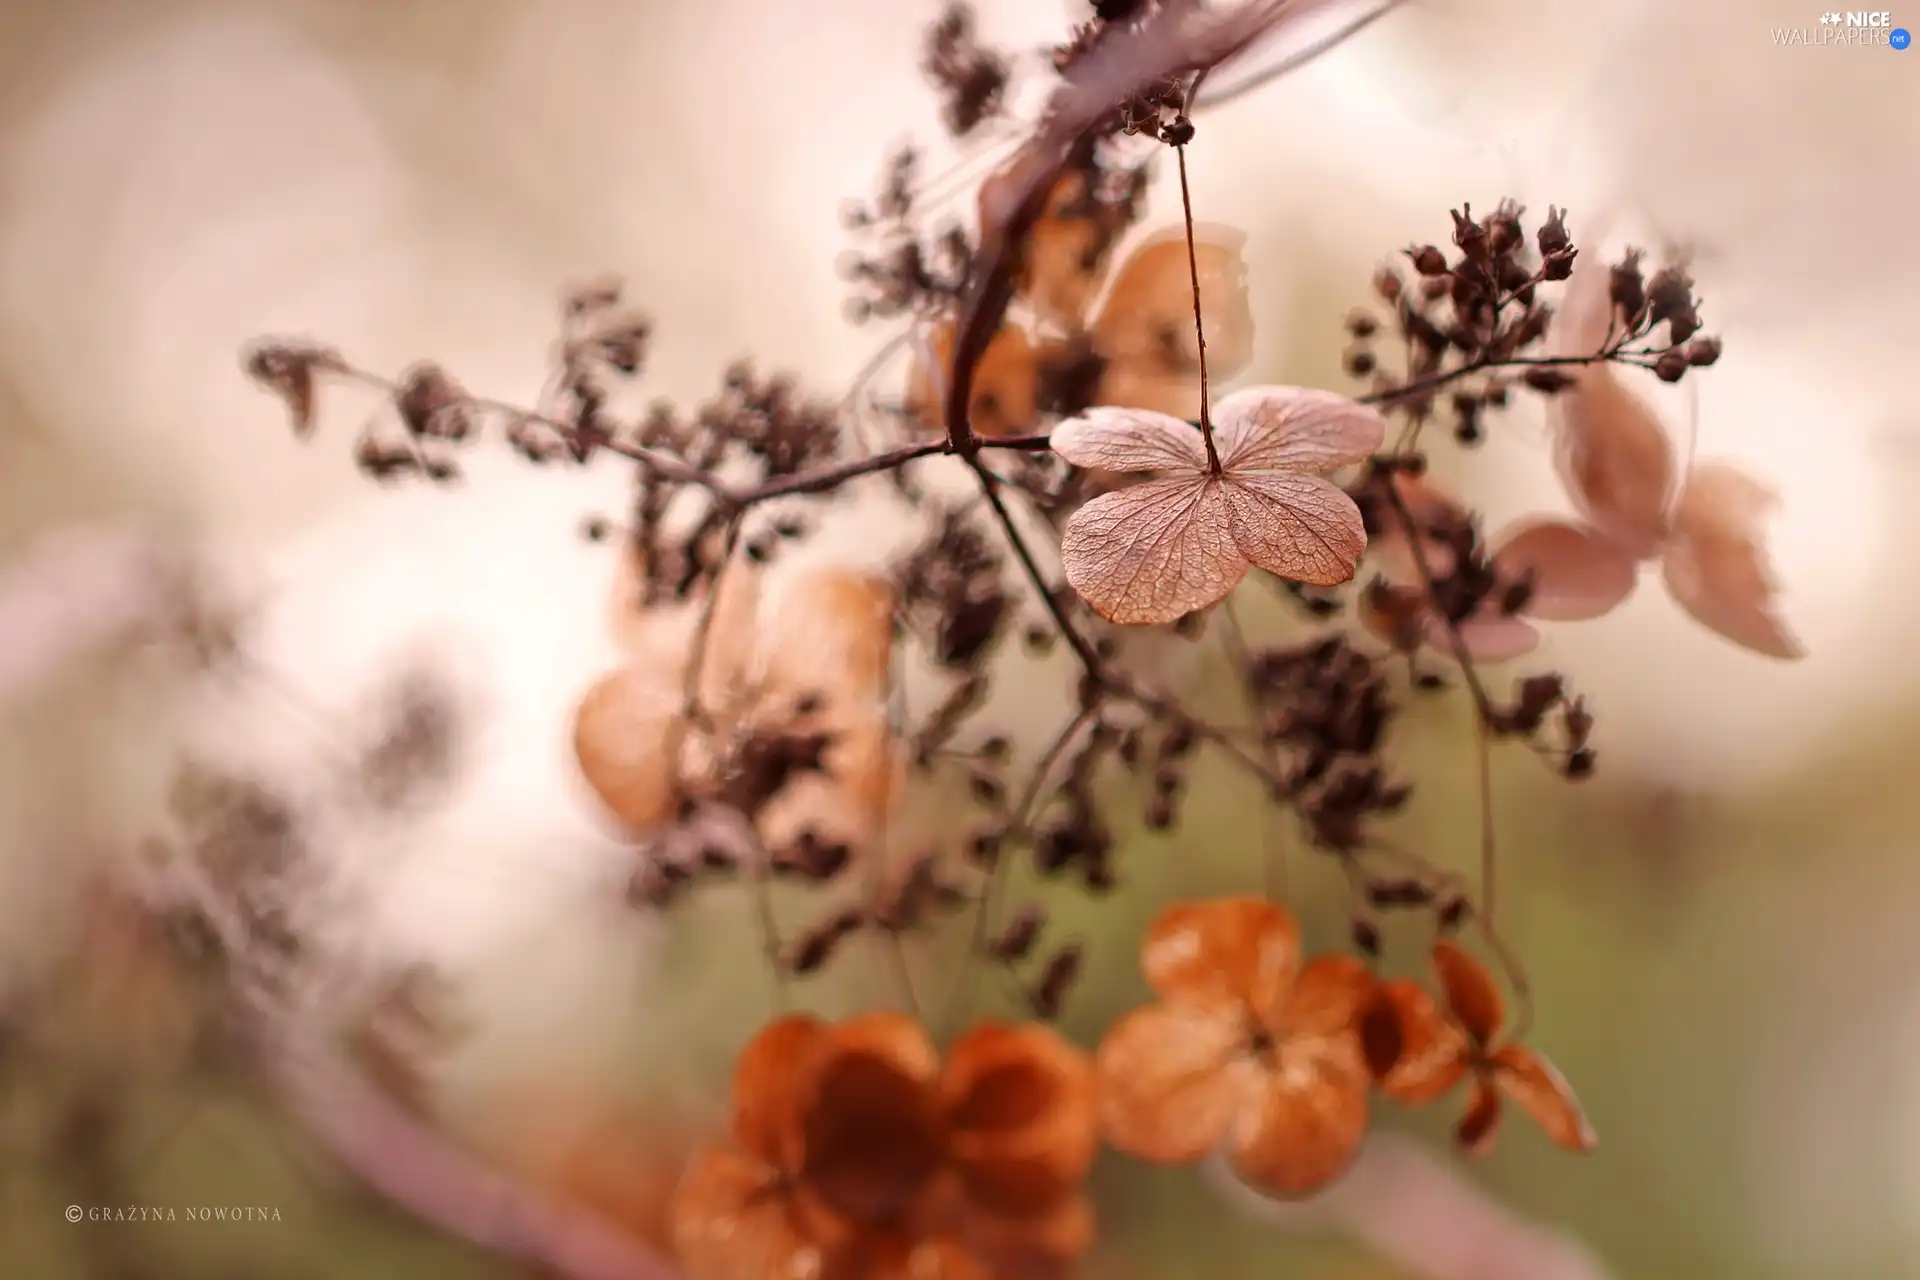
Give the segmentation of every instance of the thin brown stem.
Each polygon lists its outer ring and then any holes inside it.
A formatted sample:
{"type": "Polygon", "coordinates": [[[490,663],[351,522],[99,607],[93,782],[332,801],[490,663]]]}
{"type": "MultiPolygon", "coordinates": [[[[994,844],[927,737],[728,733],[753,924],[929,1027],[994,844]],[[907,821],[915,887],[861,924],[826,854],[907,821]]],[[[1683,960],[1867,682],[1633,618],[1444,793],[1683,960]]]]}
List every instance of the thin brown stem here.
{"type": "Polygon", "coordinates": [[[1177,159],[1186,246],[1190,277],[1198,363],[1199,389],[1199,424],[1206,450],[1210,473],[1217,477],[1223,472],[1210,418],[1210,393],[1204,329],[1202,297],[1198,271],[1193,217],[1185,144],[1174,147],[1177,159]]]}

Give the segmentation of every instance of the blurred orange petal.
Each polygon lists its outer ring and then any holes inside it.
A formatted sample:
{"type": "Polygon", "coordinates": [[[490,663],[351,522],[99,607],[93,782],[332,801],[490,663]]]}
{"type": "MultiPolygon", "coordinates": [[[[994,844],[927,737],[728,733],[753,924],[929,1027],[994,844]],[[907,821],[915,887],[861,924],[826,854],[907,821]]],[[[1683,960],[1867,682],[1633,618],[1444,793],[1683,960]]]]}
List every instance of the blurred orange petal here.
{"type": "MultiPolygon", "coordinates": [[[[994,438],[1027,433],[1037,424],[1038,355],[1027,333],[1015,324],[1003,326],[989,341],[976,367],[970,394],[970,424],[979,435],[994,438]]],[[[908,377],[907,408],[931,434],[943,430],[946,386],[951,372],[953,332],[951,322],[940,322],[929,331],[924,350],[915,354],[908,377]]]]}
{"type": "Polygon", "coordinates": [[[979,1024],[951,1047],[944,1082],[951,1147],[961,1175],[974,1199],[1002,1212],[1033,1211],[1060,1199],[1085,1180],[1099,1144],[1093,1068],[1088,1056],[1050,1028],[1032,1024],[1014,1026],[991,1022],[979,1024]]]}
{"type": "Polygon", "coordinates": [[[1481,1047],[1486,1046],[1498,1032],[1505,1019],[1504,999],[1488,971],[1480,962],[1451,940],[1443,938],[1433,943],[1432,960],[1449,1009],[1464,1031],[1481,1047]]]}
{"type": "Polygon", "coordinates": [[[864,1222],[881,1223],[895,1218],[912,1204],[936,1171],[943,1156],[945,1133],[937,1097],[938,1056],[921,1026],[902,1014],[882,1013],[858,1016],[831,1028],[803,1105],[804,1176],[835,1209],[864,1222]]]}
{"type": "Polygon", "coordinates": [[[1304,1195],[1320,1189],[1344,1173],[1356,1154],[1367,1127],[1370,1080],[1355,1037],[1289,1041],[1279,1047],[1276,1067],[1261,1074],[1261,1084],[1247,1108],[1238,1117],[1232,1132],[1232,1162],[1241,1179],[1269,1194],[1285,1197],[1304,1195]]]}
{"type": "Polygon", "coordinates": [[[775,1174],[745,1153],[713,1149],[694,1159],[674,1196],[673,1239],[678,1262],[691,1280],[742,1280],[743,1276],[778,1280],[852,1280],[851,1235],[843,1225],[803,1195],[786,1193],[775,1174]]]}
{"type": "Polygon", "coordinates": [[[1094,398],[1094,405],[1143,409],[1187,420],[1197,420],[1200,406],[1200,394],[1197,374],[1168,374],[1121,363],[1108,365],[1102,373],[1094,398]]]}
{"type": "Polygon", "coordinates": [[[1149,374],[1178,374],[1198,369],[1193,300],[1193,267],[1197,266],[1209,375],[1219,382],[1231,378],[1248,364],[1252,356],[1254,324],[1250,306],[1244,258],[1245,234],[1233,228],[1196,224],[1192,265],[1183,228],[1169,228],[1149,236],[1121,263],[1092,327],[1099,350],[1112,362],[1149,374]]]}
{"type": "Polygon", "coordinates": [[[1478,1075],[1475,1079],[1467,1110],[1455,1130],[1455,1141],[1466,1154],[1476,1156],[1483,1155],[1490,1151],[1498,1134],[1501,1117],[1500,1095],[1484,1075],[1478,1075]]]}
{"type": "Polygon", "coordinates": [[[1383,1094],[1405,1105],[1420,1106],[1431,1103],[1452,1089],[1467,1071],[1470,1045],[1466,1034],[1448,1018],[1422,986],[1403,978],[1382,984],[1380,1001],[1388,1016],[1395,1020],[1398,1037],[1395,1056],[1378,1081],[1383,1094]]]}
{"type": "Polygon", "coordinates": [[[1263,1015],[1278,1008],[1293,985],[1300,963],[1298,926],[1284,909],[1263,899],[1248,896],[1178,902],[1159,913],[1142,942],[1142,970],[1148,982],[1161,996],[1171,999],[1234,1000],[1263,1015]]]}
{"type": "Polygon", "coordinates": [[[1566,1149],[1578,1151],[1593,1150],[1597,1140],[1570,1086],[1545,1057],[1525,1047],[1510,1045],[1497,1050],[1490,1056],[1494,1081],[1499,1090],[1529,1114],[1555,1143],[1566,1149]]]}
{"type": "Polygon", "coordinates": [[[665,823],[674,811],[674,771],[669,762],[669,728],[683,705],[679,683],[648,667],[632,666],[611,673],[593,684],[574,710],[573,747],[580,769],[591,789],[619,821],[637,830],[665,823]]]}
{"type": "MultiPolygon", "coordinates": [[[[1115,236],[1101,222],[1074,209],[1086,194],[1086,175],[1072,171],[1063,174],[1048,195],[1045,208],[1026,236],[1016,290],[1040,320],[1060,328],[1080,328],[1109,265],[1115,236]]],[[[991,181],[981,189],[985,196],[991,181]]]]}
{"type": "Polygon", "coordinates": [[[1245,1044],[1245,1032],[1232,1007],[1224,1005],[1158,1004],[1135,1010],[1110,1027],[1097,1050],[1098,1100],[1103,1133],[1113,1146],[1140,1159],[1166,1165],[1193,1163],[1218,1148],[1236,1113],[1249,1096],[1251,1064],[1237,1056],[1245,1044]]]}
{"type": "Polygon", "coordinates": [[[1270,1030],[1291,1040],[1299,1038],[1358,1037],[1361,1017],[1374,1000],[1379,984],[1371,970],[1353,955],[1329,954],[1314,958],[1301,970],[1289,996],[1267,1020],[1270,1030]]]}
{"type": "Polygon", "coordinates": [[[1696,466],[1681,490],[1663,566],[1665,581],[1676,602],[1701,625],[1753,652],[1788,661],[1803,658],[1805,650],[1776,611],[1776,584],[1765,544],[1763,523],[1777,504],[1777,495],[1766,485],[1727,463],[1711,462],[1696,466]]]}
{"type": "Polygon", "coordinates": [[[1561,520],[1537,519],[1520,523],[1494,539],[1493,565],[1505,581],[1531,580],[1533,590],[1524,614],[1552,621],[1579,621],[1601,617],[1628,599],[1637,582],[1638,565],[1632,556],[1589,527],[1561,520]]]}
{"type": "Polygon", "coordinates": [[[774,1167],[790,1173],[798,1170],[802,1161],[800,1114],[808,1087],[830,1040],[826,1025],[809,1015],[792,1015],[776,1019],[761,1029],[736,1058],[732,1088],[733,1132],[741,1147],[774,1167]]]}

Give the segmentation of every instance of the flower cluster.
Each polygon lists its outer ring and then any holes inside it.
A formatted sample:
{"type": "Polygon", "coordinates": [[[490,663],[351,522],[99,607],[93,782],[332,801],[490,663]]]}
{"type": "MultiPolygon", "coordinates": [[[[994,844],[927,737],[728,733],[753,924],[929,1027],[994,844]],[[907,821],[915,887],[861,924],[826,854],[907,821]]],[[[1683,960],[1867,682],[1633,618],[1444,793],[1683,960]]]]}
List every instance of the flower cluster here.
{"type": "Polygon", "coordinates": [[[1278,1196],[1306,1195],[1340,1175],[1362,1138],[1376,1096],[1424,1104],[1471,1080],[1462,1145],[1484,1150],[1507,1097],[1570,1149],[1592,1145],[1574,1098],[1542,1056],[1503,1036],[1502,985],[1531,1000],[1495,915],[1500,859],[1489,779],[1498,746],[1520,742],[1570,780],[1595,771],[1595,715],[1562,672],[1495,673],[1535,649],[1545,625],[1599,618],[1656,562],[1680,607],[1722,637],[1777,658],[1800,652],[1777,614],[1759,526],[1769,491],[1724,463],[1681,466],[1667,432],[1630,379],[1680,380],[1718,360],[1685,267],[1596,262],[1556,207],[1533,226],[1516,203],[1451,211],[1451,249],[1418,243],[1375,277],[1375,305],[1346,319],[1356,394],[1273,385],[1213,393],[1254,351],[1242,237],[1194,222],[1185,164],[1200,81],[1317,7],[1276,1],[1225,9],[1143,0],[1101,4],[1054,50],[1048,104],[1025,126],[1009,121],[1017,58],[989,47],[957,8],[931,30],[924,58],[955,137],[1017,132],[956,218],[912,151],[890,160],[879,198],[854,209],[853,315],[900,328],[851,395],[821,396],[739,365],[708,405],[624,419],[614,408],[643,374],[651,326],[605,281],[569,294],[549,394],[530,409],[477,396],[431,365],[388,380],[311,341],[263,344],[249,365],[311,435],[321,390],[346,382],[386,400],[358,455],[375,478],[458,483],[460,451],[499,435],[533,462],[564,465],[612,451],[636,469],[630,519],[590,521],[589,536],[614,543],[616,670],[583,673],[572,744],[587,790],[633,845],[632,904],[652,911],[739,870],[827,887],[859,865],[864,886],[783,941],[765,899],[769,952],[786,977],[824,972],[855,934],[884,943],[959,923],[973,964],[1017,982],[1036,1024],[976,1026],[940,1057],[917,1016],[772,1022],[739,1061],[732,1142],[701,1157],[677,1196],[681,1261],[697,1275],[1044,1275],[1071,1264],[1092,1237],[1080,1186],[1098,1138],[1149,1161],[1184,1164],[1221,1149],[1246,1181],[1278,1196]],[[1175,828],[1199,767],[1236,774],[1270,825],[1263,861],[1300,847],[1335,864],[1352,890],[1351,951],[1305,959],[1288,910],[1264,898],[1180,904],[1148,931],[1142,965],[1159,1001],[1110,1028],[1090,1062],[1046,1029],[1089,959],[1081,941],[1055,939],[1044,904],[1001,902],[1009,861],[1022,856],[1053,889],[1102,896],[1127,876],[1136,831],[1175,828]],[[1470,698],[1479,788],[1478,877],[1460,876],[1384,830],[1424,794],[1394,756],[1404,708],[1458,687],[1470,698]],[[1497,441],[1502,413],[1530,399],[1548,415],[1573,520],[1539,516],[1488,537],[1470,508],[1429,477],[1432,448],[1497,441]],[[786,564],[853,487],[890,481],[918,537],[894,562],[869,573],[786,564]],[[989,724],[997,675],[1020,647],[1071,669],[1072,710],[1036,753],[989,724]],[[1378,977],[1385,914],[1430,924],[1435,988],[1378,977]],[[1180,646],[1200,649],[1235,678],[1237,710],[1204,710],[1165,657],[1180,646]],[[896,849],[899,811],[956,785],[969,799],[926,845],[896,849]],[[1177,228],[1140,228],[1154,164],[1171,153],[1183,200],[1177,228]],[[1252,635],[1235,610],[1251,588],[1298,607],[1286,635],[1252,635]],[[945,681],[930,706],[905,707],[898,669],[915,658],[945,681]],[[1470,928],[1499,963],[1497,982],[1454,939],[1470,928]],[[963,494],[918,482],[934,466],[964,482],[963,494]]]}

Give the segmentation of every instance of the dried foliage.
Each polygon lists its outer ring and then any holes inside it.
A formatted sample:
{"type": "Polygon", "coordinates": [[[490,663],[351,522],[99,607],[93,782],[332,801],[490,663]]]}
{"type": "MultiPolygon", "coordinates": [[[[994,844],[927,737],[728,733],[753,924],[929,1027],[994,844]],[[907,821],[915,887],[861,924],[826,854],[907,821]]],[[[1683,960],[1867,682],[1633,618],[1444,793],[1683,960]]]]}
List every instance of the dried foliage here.
{"type": "MultiPolygon", "coordinates": [[[[1684,267],[1591,262],[1557,207],[1532,224],[1515,202],[1450,211],[1450,248],[1416,243],[1378,271],[1372,302],[1346,319],[1354,393],[1268,385],[1212,396],[1253,354],[1241,235],[1195,224],[1184,166],[1200,83],[1263,44],[1296,56],[1316,18],[1374,15],[1332,0],[1256,0],[1225,10],[1177,0],[1100,3],[1052,52],[1052,94],[957,217],[916,149],[888,159],[879,196],[849,210],[851,314],[899,331],[851,396],[819,396],[741,363],[707,405],[626,413],[653,328],[612,281],[568,293],[548,392],[531,408],[479,396],[430,363],[387,379],[307,340],[261,343],[247,365],[309,436],[335,383],[375,389],[387,403],[356,445],[369,476],[457,484],[463,451],[500,439],[537,465],[576,465],[612,452],[635,466],[629,517],[589,521],[588,536],[621,543],[612,619],[623,663],[585,684],[572,737],[583,780],[633,842],[632,903],[663,910],[707,881],[743,874],[832,887],[857,866],[872,872],[793,941],[767,940],[783,977],[823,972],[862,934],[887,948],[960,912],[977,967],[1014,977],[1040,1023],[1056,1015],[1086,959],[1076,942],[1052,943],[1042,905],[1000,903],[1008,858],[1023,851],[1042,876],[1099,896],[1116,884],[1138,790],[1146,829],[1170,829],[1201,760],[1240,772],[1307,849],[1339,866],[1355,894],[1350,951],[1303,958],[1294,917],[1267,898],[1180,903],[1142,941],[1142,966],[1158,1000],[1111,1026],[1091,1062],[1040,1024],[975,1023],[941,1053],[919,1013],[771,1021],[739,1057],[730,1141],[698,1156],[674,1200],[675,1252],[693,1276],[1065,1275],[1094,1239],[1081,1184],[1099,1141],[1155,1163],[1189,1163],[1222,1149],[1243,1180],[1273,1196],[1305,1196],[1342,1175],[1367,1130],[1373,1094],[1424,1104],[1471,1080],[1462,1147],[1484,1151],[1508,1097],[1569,1149],[1594,1143],[1568,1087],[1524,1038],[1531,993],[1496,924],[1498,865],[1489,777],[1495,747],[1518,741],[1570,780],[1594,771],[1594,715],[1560,672],[1528,673],[1499,688],[1487,668],[1533,651],[1541,626],[1604,616],[1656,559],[1683,609],[1734,643],[1780,658],[1800,652],[1776,613],[1760,528],[1769,491],[1725,464],[1684,465],[1632,379],[1679,381],[1719,358],[1684,267]],[[1472,702],[1481,817],[1475,882],[1398,845],[1384,827],[1419,797],[1394,764],[1395,725],[1410,704],[1458,685],[1472,702]],[[1488,538],[1470,508],[1425,479],[1436,423],[1465,449],[1498,435],[1502,412],[1524,398],[1545,402],[1573,521],[1535,517],[1488,538]],[[917,543],[881,572],[779,571],[782,558],[866,483],[889,484],[914,519],[917,543]],[[1017,641],[1075,666],[1073,714],[1032,760],[983,727],[995,676],[1017,641]],[[1198,714],[1164,675],[1166,644],[1215,645],[1243,695],[1236,720],[1198,714]],[[974,813],[907,857],[888,846],[903,799],[946,778],[971,790],[974,813]],[[1376,976],[1382,914],[1426,918],[1440,995],[1376,976]],[[1293,635],[1257,643],[1240,630],[1234,592],[1249,578],[1300,608],[1293,635]],[[1180,183],[1181,223],[1143,230],[1149,184],[1168,150],[1180,183]],[[936,706],[899,713],[902,656],[923,658],[946,682],[936,706]],[[1469,930],[1497,963],[1500,983],[1455,940],[1469,930]],[[935,465],[969,482],[961,497],[923,483],[935,465]],[[873,389],[894,370],[905,384],[896,400],[873,389]],[[1502,982],[1523,1008],[1508,1029],[1502,982]]],[[[955,140],[1007,129],[1017,59],[987,45],[957,4],[930,29],[923,57],[955,140]]]]}

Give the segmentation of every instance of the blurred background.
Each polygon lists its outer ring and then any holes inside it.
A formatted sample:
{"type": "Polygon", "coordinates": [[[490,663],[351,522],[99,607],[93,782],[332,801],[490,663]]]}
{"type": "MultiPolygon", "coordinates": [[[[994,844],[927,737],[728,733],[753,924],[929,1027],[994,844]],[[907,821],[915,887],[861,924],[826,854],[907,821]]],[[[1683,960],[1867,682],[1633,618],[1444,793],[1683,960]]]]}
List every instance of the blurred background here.
{"type": "MultiPolygon", "coordinates": [[[[10,1276],[319,1277],[524,1275],[436,1236],[357,1189],[261,1092],[196,1069],[167,1021],[177,993],[138,946],[116,952],[88,886],[156,830],[180,753],[232,762],[303,795],[364,732],[382,690],[420,670],[459,695],[459,765],[449,792],[398,818],[326,824],[317,837],[359,890],[323,922],[362,954],[432,961],[457,981],[463,1034],[417,1086],[443,1127],[511,1166],[643,1192],[677,1142],[720,1104],[714,1083],[775,999],[750,906],[721,897],[663,920],[625,907],[623,850],[580,788],[563,745],[572,699],[613,660],[604,622],[613,560],[576,535],[582,515],[619,509],[627,477],[612,464],[554,474],[482,458],[459,491],[376,490],[351,468],[348,419],[301,443],[239,366],[242,345],[263,333],[311,334],[388,373],[430,356],[481,393],[524,401],[539,392],[562,285],[613,270],[658,322],[648,389],[690,403],[741,355],[839,391],[886,337],[841,318],[842,202],[871,193],[889,147],[938,130],[916,63],[931,5],[911,1],[403,0],[0,0],[0,534],[11,557],[62,528],[181,548],[248,607],[245,678],[218,681],[118,648],[40,678],[6,709],[0,755],[0,992],[52,983],[53,1029],[0,1061],[0,1272],[10,1276]],[[265,1222],[66,1224],[66,1204],[272,1206],[265,1222]]],[[[1691,626],[1651,581],[1614,617],[1553,632],[1541,660],[1566,669],[1599,709],[1600,777],[1573,790],[1519,756],[1499,765],[1505,924],[1539,999],[1535,1039],[1576,1085],[1602,1138],[1594,1156],[1565,1158],[1518,1125],[1488,1162],[1455,1164],[1440,1116],[1400,1117],[1339,1193],[1282,1214],[1185,1175],[1101,1166],[1112,1276],[1449,1280],[1876,1278],[1920,1275],[1920,793],[1920,687],[1909,660],[1920,617],[1920,396],[1908,371],[1920,338],[1920,53],[1782,45],[1776,29],[1819,25],[1794,0],[1417,0],[1323,60],[1203,120],[1192,158],[1196,213],[1245,230],[1258,332],[1252,379],[1342,387],[1340,322],[1386,254],[1447,235],[1450,205],[1569,207],[1571,227],[1690,256],[1721,363],[1660,403],[1671,428],[1769,478],[1783,500],[1772,530],[1787,614],[1812,655],[1791,667],[1745,654],[1691,626]]],[[[1067,1022],[1087,1040],[1142,995],[1130,940],[1170,896],[1246,889],[1259,814],[1227,781],[1205,779],[1176,837],[1129,836],[1113,901],[1060,908],[1093,957],[1067,1022]]],[[[1410,727],[1405,760],[1425,785],[1405,842],[1463,868],[1476,856],[1472,768],[1459,707],[1435,708],[1410,727]]],[[[1515,412],[1452,479],[1492,520],[1561,506],[1539,420],[1515,412]]],[[[982,3],[987,38],[1036,49],[1064,31],[1072,0],[982,3]]],[[[1344,918],[1337,886],[1304,868],[1293,889],[1311,936],[1337,943],[1344,918]]],[[[871,991],[831,985],[805,996],[830,1009],[872,1003],[871,991]]],[[[1048,731],[1025,703],[995,710],[1024,741],[1048,731]]]]}

